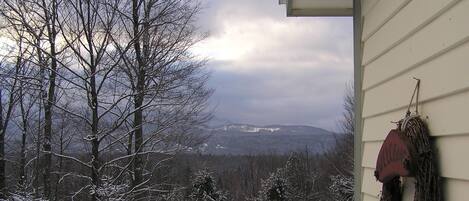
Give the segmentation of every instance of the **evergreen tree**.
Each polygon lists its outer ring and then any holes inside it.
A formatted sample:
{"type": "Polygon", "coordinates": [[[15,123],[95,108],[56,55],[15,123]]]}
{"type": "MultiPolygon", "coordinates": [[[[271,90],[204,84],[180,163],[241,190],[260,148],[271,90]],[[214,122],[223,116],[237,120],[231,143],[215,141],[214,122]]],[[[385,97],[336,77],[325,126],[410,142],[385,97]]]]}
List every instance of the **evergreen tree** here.
{"type": "Polygon", "coordinates": [[[331,184],[329,188],[329,189],[331,193],[333,200],[338,201],[353,201],[353,196],[354,190],[353,188],[354,184],[353,177],[349,176],[341,175],[334,175],[336,176],[331,176],[331,184]]]}
{"type": "Polygon", "coordinates": [[[309,163],[308,156],[303,154],[293,153],[288,160],[284,168],[282,169],[284,177],[287,183],[286,194],[288,200],[297,201],[305,201],[318,199],[319,195],[318,194],[317,183],[318,177],[315,173],[316,171],[312,169],[309,163]]]}
{"type": "Polygon", "coordinates": [[[184,201],[186,200],[184,194],[182,190],[178,189],[174,189],[169,193],[165,195],[163,195],[161,201],[184,201]]]}
{"type": "Polygon", "coordinates": [[[211,173],[206,170],[201,170],[196,173],[192,184],[192,190],[189,196],[190,199],[194,201],[229,201],[228,197],[224,192],[217,190],[215,179],[212,175],[211,173]]]}
{"type": "Polygon", "coordinates": [[[287,201],[286,191],[287,187],[286,181],[283,177],[282,170],[280,169],[273,173],[272,173],[268,179],[262,181],[262,188],[258,198],[257,201],[287,201]]]}

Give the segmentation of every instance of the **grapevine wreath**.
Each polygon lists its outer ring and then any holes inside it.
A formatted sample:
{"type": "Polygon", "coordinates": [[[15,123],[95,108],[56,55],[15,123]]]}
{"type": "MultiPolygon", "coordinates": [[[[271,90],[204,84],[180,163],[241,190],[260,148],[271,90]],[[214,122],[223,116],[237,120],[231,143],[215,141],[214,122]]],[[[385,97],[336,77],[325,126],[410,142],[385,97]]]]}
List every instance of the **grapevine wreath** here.
{"type": "Polygon", "coordinates": [[[381,201],[402,201],[401,177],[415,177],[415,190],[414,201],[443,201],[441,183],[441,179],[438,173],[435,149],[432,140],[429,135],[429,130],[424,122],[421,118],[418,112],[418,97],[420,86],[420,80],[416,78],[417,82],[408,108],[405,117],[397,122],[397,128],[390,131],[385,140],[381,148],[379,153],[376,167],[375,176],[383,184],[382,188],[381,201]],[[410,109],[415,96],[416,101],[414,113],[410,112],[410,109]]]}

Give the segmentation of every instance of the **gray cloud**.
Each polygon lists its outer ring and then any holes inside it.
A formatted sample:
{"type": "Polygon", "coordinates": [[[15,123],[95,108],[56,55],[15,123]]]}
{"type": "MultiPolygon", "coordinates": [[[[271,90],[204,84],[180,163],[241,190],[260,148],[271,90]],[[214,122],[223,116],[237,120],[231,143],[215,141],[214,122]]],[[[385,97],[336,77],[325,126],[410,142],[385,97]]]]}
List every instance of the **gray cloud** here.
{"type": "Polygon", "coordinates": [[[229,120],[233,122],[259,124],[303,124],[312,125],[334,130],[342,110],[342,99],[347,82],[352,80],[353,67],[352,20],[348,18],[285,18],[285,7],[279,6],[275,0],[243,0],[239,1],[225,0],[204,0],[206,8],[198,21],[203,30],[210,30],[210,37],[194,52],[211,58],[208,68],[213,72],[209,85],[216,90],[211,100],[212,105],[216,107],[215,114],[217,118],[229,120]]]}

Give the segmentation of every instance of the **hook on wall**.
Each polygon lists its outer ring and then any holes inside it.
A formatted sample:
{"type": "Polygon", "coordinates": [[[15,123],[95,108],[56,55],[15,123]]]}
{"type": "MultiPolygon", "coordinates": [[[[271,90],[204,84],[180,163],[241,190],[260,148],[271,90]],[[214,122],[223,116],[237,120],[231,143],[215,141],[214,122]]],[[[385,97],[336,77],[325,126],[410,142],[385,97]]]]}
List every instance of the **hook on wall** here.
{"type": "Polygon", "coordinates": [[[413,77],[413,79],[417,80],[416,86],[415,87],[409,104],[407,109],[406,116],[407,117],[411,115],[410,107],[411,107],[415,96],[416,101],[415,102],[415,112],[417,116],[419,114],[418,109],[419,100],[420,84],[421,80],[419,78],[413,77]]]}

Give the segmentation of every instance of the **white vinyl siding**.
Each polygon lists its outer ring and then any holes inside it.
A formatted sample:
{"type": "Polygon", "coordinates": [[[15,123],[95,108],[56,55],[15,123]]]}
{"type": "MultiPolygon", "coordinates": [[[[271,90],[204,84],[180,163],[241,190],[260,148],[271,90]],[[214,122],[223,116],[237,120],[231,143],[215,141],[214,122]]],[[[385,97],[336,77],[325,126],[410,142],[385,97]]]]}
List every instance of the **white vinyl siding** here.
{"type": "MultiPolygon", "coordinates": [[[[390,122],[401,119],[404,115],[416,82],[413,77],[421,78],[420,103],[419,111],[428,124],[432,135],[436,140],[439,163],[444,182],[445,201],[466,201],[469,197],[469,115],[469,0],[362,0],[363,29],[362,34],[362,64],[363,78],[362,87],[363,97],[362,120],[363,124],[362,141],[362,171],[361,196],[363,201],[371,201],[378,200],[382,185],[374,178],[374,170],[378,153],[382,143],[390,129],[396,126],[390,122]]],[[[405,181],[404,200],[412,200],[413,190],[412,181],[405,181]]]]}

